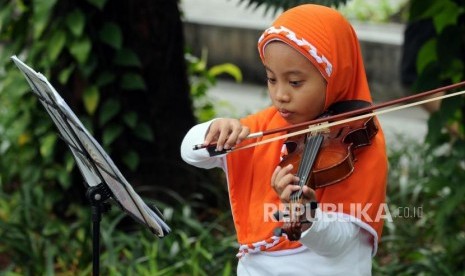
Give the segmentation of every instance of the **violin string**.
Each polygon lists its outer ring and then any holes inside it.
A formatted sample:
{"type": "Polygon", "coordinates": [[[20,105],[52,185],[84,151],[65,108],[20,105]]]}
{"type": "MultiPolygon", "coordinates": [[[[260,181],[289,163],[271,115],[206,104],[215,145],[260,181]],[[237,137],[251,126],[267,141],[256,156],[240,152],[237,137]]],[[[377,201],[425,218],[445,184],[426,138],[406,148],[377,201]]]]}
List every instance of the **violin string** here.
{"type": "MultiPolygon", "coordinates": [[[[301,204],[297,205],[294,204],[300,203],[302,196],[302,188],[306,183],[312,169],[321,145],[323,140],[323,135],[319,134],[314,136],[305,137],[306,141],[303,156],[301,159],[301,162],[299,166],[297,175],[300,177],[299,184],[301,189],[292,193],[290,197],[290,202],[289,206],[290,210],[290,217],[291,221],[299,221],[299,219],[294,215],[295,207],[302,208],[301,204]]],[[[297,214],[301,214],[302,210],[300,208],[297,214]]]]}
{"type": "Polygon", "coordinates": [[[302,193],[302,189],[308,180],[306,179],[311,176],[310,174],[314,166],[314,163],[324,138],[322,134],[317,135],[308,137],[301,163],[298,170],[298,175],[301,179],[299,182],[300,190],[295,192],[291,196],[291,200],[296,202],[301,199],[302,193]]]}
{"type": "Polygon", "coordinates": [[[447,98],[463,94],[465,94],[465,90],[453,93],[434,98],[424,100],[383,110],[375,111],[371,113],[364,114],[337,121],[324,124],[320,124],[298,131],[293,132],[260,141],[252,143],[247,145],[234,148],[233,151],[241,150],[265,144],[276,141],[281,140],[310,132],[319,130],[359,120],[370,117],[376,116],[387,113],[404,109],[422,104],[433,101],[447,98]]]}
{"type": "MultiPolygon", "coordinates": [[[[310,161],[308,157],[310,151],[313,150],[313,145],[311,144],[310,137],[305,137],[305,147],[301,158],[301,162],[298,169],[297,176],[299,177],[299,181],[298,185],[302,188],[302,184],[303,176],[305,176],[305,170],[309,165],[309,161],[310,161]]],[[[300,197],[299,195],[300,189],[299,191],[295,191],[291,196],[291,201],[293,202],[297,202],[298,198],[300,197]]]]}
{"type": "MultiPolygon", "coordinates": [[[[305,182],[305,179],[308,175],[309,167],[313,166],[312,165],[312,161],[309,155],[315,150],[315,146],[313,142],[313,138],[311,137],[306,137],[306,145],[301,162],[299,166],[299,170],[301,171],[298,176],[300,177],[299,183],[300,189],[301,187],[302,188],[305,182]]],[[[300,190],[295,192],[293,195],[293,201],[297,202],[301,195],[301,189],[300,190]]]]}
{"type": "MultiPolygon", "coordinates": [[[[307,152],[307,147],[305,147],[301,158],[301,162],[298,168],[296,176],[297,175],[300,179],[303,174],[305,173],[303,171],[306,166],[307,160],[306,156],[307,152]]],[[[292,202],[296,202],[297,201],[296,192],[293,192],[290,197],[290,201],[292,202]]],[[[305,145],[307,145],[307,142],[305,142],[305,145]]],[[[299,183],[300,185],[300,181],[299,179],[299,183]]]]}
{"type": "MultiPolygon", "coordinates": [[[[315,164],[316,157],[320,149],[322,142],[324,138],[323,135],[319,134],[319,135],[312,137],[312,145],[313,143],[312,149],[309,154],[311,155],[307,157],[309,161],[310,165],[307,165],[305,169],[306,169],[305,174],[306,178],[310,178],[311,176],[311,172],[315,164]]],[[[307,180],[301,183],[301,188],[310,180],[306,179],[307,180]]],[[[302,193],[302,190],[300,190],[300,193],[302,193]]]]}

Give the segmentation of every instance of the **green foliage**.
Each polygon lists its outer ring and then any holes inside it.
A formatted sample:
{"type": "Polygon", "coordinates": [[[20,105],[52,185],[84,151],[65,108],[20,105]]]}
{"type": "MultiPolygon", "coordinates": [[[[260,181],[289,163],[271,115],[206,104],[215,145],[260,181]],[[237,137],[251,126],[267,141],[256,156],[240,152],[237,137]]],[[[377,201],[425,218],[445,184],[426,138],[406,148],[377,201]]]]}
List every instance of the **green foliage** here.
{"type": "MultiPolygon", "coordinates": [[[[439,87],[445,84],[456,83],[465,80],[465,14],[464,1],[456,0],[448,0],[446,1],[412,1],[410,13],[410,20],[413,21],[421,20],[433,22],[435,33],[429,40],[424,43],[417,56],[417,67],[418,77],[412,88],[416,91],[424,91],[439,87]]],[[[441,105],[441,110],[430,117],[429,124],[429,130],[427,140],[433,149],[447,143],[454,143],[455,138],[463,139],[464,128],[463,111],[463,97],[443,101],[441,105]],[[453,138],[449,132],[442,132],[441,130],[454,124],[459,135],[453,138]]],[[[456,145],[460,147],[460,143],[456,145]]]]}
{"type": "Polygon", "coordinates": [[[350,20],[354,20],[373,23],[374,22],[390,22],[394,20],[397,21],[406,22],[405,18],[404,9],[409,0],[400,0],[396,1],[388,0],[354,0],[347,2],[347,4],[340,7],[339,10],[344,16],[350,20]]]}
{"type": "MultiPolygon", "coordinates": [[[[109,127],[109,121],[116,116],[115,112],[99,108],[102,104],[102,91],[116,78],[115,73],[103,69],[104,74],[98,74],[98,59],[93,51],[101,47],[87,25],[93,15],[84,11],[85,2],[80,6],[51,0],[27,2],[0,0],[0,40],[2,44],[0,51],[0,166],[0,189],[1,221],[0,268],[12,266],[15,272],[24,275],[51,274],[55,271],[71,273],[79,267],[80,261],[87,262],[90,257],[88,244],[89,240],[87,218],[79,204],[80,198],[69,199],[72,195],[83,191],[71,186],[71,177],[74,170],[74,161],[70,153],[56,135],[56,128],[33,94],[23,76],[10,60],[10,56],[17,55],[49,78],[54,84],[63,85],[69,83],[78,84],[79,90],[68,89],[65,98],[71,98],[72,92],[82,95],[82,105],[88,116],[81,119],[92,132],[94,128],[93,118],[102,117],[100,125],[103,129],[104,145],[108,148],[119,134],[118,129],[123,124],[115,122],[116,128],[109,127]]],[[[107,42],[116,45],[121,39],[114,25],[109,28],[101,28],[99,33],[107,42]]],[[[137,166],[137,154],[129,151],[128,166],[133,169],[137,166]]],[[[102,8],[106,1],[89,1],[102,8]]],[[[133,122],[134,129],[142,122],[133,122]]],[[[112,99],[114,105],[120,100],[112,99]]]]}
{"type": "Polygon", "coordinates": [[[386,0],[353,0],[349,1],[345,0],[287,0],[283,1],[263,0],[240,0],[240,2],[247,2],[248,8],[256,9],[263,6],[265,14],[267,13],[278,14],[278,13],[298,5],[307,4],[316,4],[330,6],[336,8],[346,17],[351,20],[367,21],[372,22],[386,22],[392,20],[392,19],[404,21],[405,20],[404,9],[408,0],[400,0],[396,1],[386,0]]]}
{"type": "Polygon", "coordinates": [[[2,209],[0,220],[0,234],[2,238],[0,245],[0,258],[1,262],[0,271],[8,271],[17,273],[21,275],[33,275],[57,272],[74,272],[80,261],[86,262],[90,261],[90,255],[85,252],[90,250],[88,242],[89,217],[80,206],[73,205],[68,208],[67,213],[82,219],[78,221],[72,221],[64,220],[55,214],[54,210],[56,202],[59,202],[62,197],[56,188],[46,192],[41,186],[34,183],[23,184],[19,192],[13,193],[5,193],[4,190],[13,187],[6,187],[2,182],[0,196],[0,205],[2,209]]]}
{"type": "Polygon", "coordinates": [[[462,162],[457,162],[457,158],[463,160],[463,152],[445,148],[432,154],[420,142],[399,138],[399,143],[405,146],[390,150],[389,155],[390,169],[388,191],[388,204],[393,218],[392,222],[386,221],[379,252],[374,264],[374,275],[463,275],[465,259],[462,253],[465,248],[465,220],[462,214],[465,208],[465,188],[462,184],[465,174],[462,162]]]}
{"type": "Polygon", "coordinates": [[[417,64],[418,78],[413,88],[416,91],[424,91],[438,87],[445,83],[454,83],[459,81],[465,79],[465,58],[464,54],[465,44],[465,19],[464,21],[465,14],[464,1],[460,0],[450,0],[438,1],[430,0],[426,1],[420,0],[412,0],[410,8],[410,16],[409,20],[413,22],[421,20],[433,22],[436,33],[432,38],[424,43],[417,57],[417,64]]]}
{"type": "MultiPolygon", "coordinates": [[[[137,54],[126,46],[121,26],[114,22],[102,20],[107,0],[91,0],[74,2],[45,0],[28,2],[0,0],[0,97],[0,275],[91,275],[91,261],[90,211],[83,196],[84,186],[71,185],[73,176],[76,172],[74,160],[63,142],[58,138],[56,128],[30,89],[24,77],[9,58],[15,54],[46,76],[59,91],[91,133],[100,141],[109,153],[124,133],[134,136],[135,141],[154,142],[155,136],[151,127],[136,110],[127,109],[125,93],[139,93],[147,87],[141,72],[142,61],[137,54]]],[[[105,215],[102,222],[102,244],[101,265],[102,275],[194,275],[229,275],[234,265],[234,245],[229,212],[208,207],[213,203],[198,196],[187,201],[178,196],[179,204],[176,208],[165,206],[168,223],[175,231],[163,240],[159,240],[128,218],[116,209],[105,215]]],[[[197,68],[194,78],[206,84],[197,98],[206,97],[206,90],[214,84],[216,76],[226,73],[241,81],[241,74],[234,65],[225,64],[209,68],[197,68]]],[[[140,162],[140,153],[128,148],[120,158],[128,170],[136,171],[140,162]]],[[[218,192],[218,198],[224,198],[224,189],[212,188],[210,192],[218,192]]],[[[204,186],[215,186],[209,182],[204,186]]]]}
{"type": "MultiPolygon", "coordinates": [[[[179,200],[176,208],[166,206],[159,202],[155,204],[163,207],[165,217],[173,232],[161,240],[139,225],[128,224],[126,215],[119,208],[113,207],[109,212],[104,214],[101,223],[101,253],[99,257],[101,275],[231,275],[236,248],[235,236],[231,234],[230,214],[217,209],[208,209],[207,204],[200,195],[193,195],[192,199],[185,200],[171,192],[179,200]],[[199,215],[209,213],[209,218],[200,219],[199,215]]],[[[19,194],[9,195],[2,192],[0,196],[0,234],[2,238],[0,245],[0,271],[2,275],[90,275],[92,270],[92,247],[90,234],[91,224],[90,209],[79,206],[71,206],[75,217],[72,221],[64,221],[52,215],[51,209],[56,195],[53,191],[46,193],[38,186],[23,187],[22,192],[28,195],[30,202],[24,202],[19,194]]]]}
{"type": "Polygon", "coordinates": [[[190,79],[191,95],[194,105],[194,112],[198,121],[203,122],[207,121],[215,117],[216,114],[214,106],[211,100],[209,99],[207,91],[216,84],[217,77],[224,74],[234,78],[236,82],[242,82],[242,72],[235,64],[228,63],[212,66],[211,68],[207,68],[207,52],[203,51],[201,59],[188,53],[187,53],[185,57],[188,64],[188,71],[190,79]]]}
{"type": "MultiPolygon", "coordinates": [[[[63,96],[74,109],[84,108],[85,114],[82,119],[91,132],[96,131],[97,139],[102,140],[105,148],[109,150],[119,137],[126,133],[144,141],[154,141],[154,135],[142,118],[132,115],[129,122],[125,114],[136,114],[135,110],[131,110],[124,104],[124,91],[137,91],[146,89],[146,85],[140,73],[141,61],[134,51],[125,47],[122,30],[114,21],[100,21],[98,14],[107,5],[105,0],[70,3],[49,0],[28,2],[1,0],[2,12],[0,12],[0,39],[3,45],[0,51],[0,75],[2,94],[0,94],[2,118],[0,124],[10,134],[2,137],[4,154],[19,155],[15,150],[20,150],[26,145],[18,145],[16,141],[23,140],[35,147],[40,148],[42,142],[49,141],[48,148],[54,148],[56,143],[42,138],[55,131],[50,121],[44,118],[42,107],[36,105],[33,95],[24,92],[29,90],[23,77],[9,60],[10,56],[17,55],[28,64],[33,64],[35,69],[43,74],[61,91],[67,91],[63,96]],[[23,130],[14,132],[10,131],[11,125],[21,125],[23,130]],[[18,106],[24,107],[25,112],[15,108],[18,106]],[[107,60],[108,55],[115,58],[107,60]],[[101,55],[102,51],[109,54],[101,55]]],[[[120,158],[131,171],[138,168],[138,152],[130,152],[120,158]]]]}
{"type": "Polygon", "coordinates": [[[286,10],[293,7],[303,4],[307,4],[309,3],[338,7],[347,3],[347,0],[283,0],[279,1],[273,0],[240,0],[240,2],[247,2],[248,7],[255,9],[261,6],[265,6],[265,13],[271,11],[275,14],[282,10],[286,10]]]}
{"type": "MultiPolygon", "coordinates": [[[[380,257],[375,265],[377,273],[387,275],[463,275],[465,259],[462,253],[465,248],[465,221],[462,214],[465,208],[465,172],[464,159],[465,153],[463,109],[464,105],[463,98],[456,97],[442,101],[440,111],[433,114],[428,121],[428,132],[425,143],[420,145],[413,141],[401,141],[401,143],[412,146],[390,153],[391,170],[388,195],[391,208],[404,207],[422,207],[422,215],[412,218],[394,217],[394,222],[387,224],[381,248],[380,257]]],[[[435,33],[432,38],[424,43],[417,56],[417,67],[418,77],[413,87],[414,91],[425,91],[451,83],[455,83],[465,79],[465,14],[464,1],[447,0],[443,1],[427,0],[411,0],[410,5],[410,21],[414,22],[419,20],[433,22],[435,33]]]]}

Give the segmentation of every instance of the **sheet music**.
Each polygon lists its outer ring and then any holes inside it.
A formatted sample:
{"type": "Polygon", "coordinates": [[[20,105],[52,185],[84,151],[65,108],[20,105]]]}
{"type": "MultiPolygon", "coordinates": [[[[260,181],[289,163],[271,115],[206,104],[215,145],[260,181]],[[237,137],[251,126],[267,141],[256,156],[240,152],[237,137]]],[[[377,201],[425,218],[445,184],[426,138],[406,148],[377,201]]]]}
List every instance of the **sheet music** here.
{"type": "Polygon", "coordinates": [[[171,230],[161,217],[150,208],[144,202],[127,181],[111,159],[107,154],[102,147],[86,129],[78,118],[54,88],[42,74],[36,72],[16,57],[12,56],[11,58],[22,72],[31,87],[57,127],[61,136],[65,141],[70,149],[75,159],[79,169],[88,186],[95,186],[101,183],[105,183],[112,192],[113,198],[120,206],[124,210],[137,221],[146,226],[157,236],[162,237],[168,234],[171,230]]]}

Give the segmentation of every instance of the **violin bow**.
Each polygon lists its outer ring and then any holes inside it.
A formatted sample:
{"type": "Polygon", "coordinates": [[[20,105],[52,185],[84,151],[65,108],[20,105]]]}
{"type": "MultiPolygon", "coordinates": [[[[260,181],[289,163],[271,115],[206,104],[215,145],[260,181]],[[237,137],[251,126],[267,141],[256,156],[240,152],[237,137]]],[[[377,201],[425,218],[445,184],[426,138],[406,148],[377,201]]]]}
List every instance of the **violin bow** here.
{"type": "MultiPolygon", "coordinates": [[[[247,136],[246,139],[258,138],[268,135],[309,126],[308,128],[267,139],[257,142],[242,146],[235,147],[228,150],[226,152],[241,150],[287,138],[343,124],[362,119],[417,106],[426,103],[465,94],[465,90],[439,96],[418,101],[403,105],[398,106],[388,109],[373,112],[373,110],[379,109],[420,98],[429,96],[449,90],[465,86],[465,81],[438,88],[418,94],[405,97],[378,104],[331,116],[313,120],[285,127],[275,129],[252,133],[247,136]],[[333,121],[334,122],[326,123],[329,121],[333,121]]],[[[196,150],[209,147],[214,147],[216,144],[205,145],[203,144],[193,145],[193,150],[196,150]]]]}

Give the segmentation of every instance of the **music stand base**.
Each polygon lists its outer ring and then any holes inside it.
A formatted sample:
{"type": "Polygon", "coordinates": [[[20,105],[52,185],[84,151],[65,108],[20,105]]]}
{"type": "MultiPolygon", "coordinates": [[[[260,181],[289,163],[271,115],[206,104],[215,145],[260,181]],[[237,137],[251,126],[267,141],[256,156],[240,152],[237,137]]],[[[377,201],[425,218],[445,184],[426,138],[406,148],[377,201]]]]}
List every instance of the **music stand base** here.
{"type": "Polygon", "coordinates": [[[93,276],[99,276],[100,260],[100,224],[101,218],[103,213],[107,212],[110,208],[109,204],[105,202],[111,196],[111,192],[104,182],[96,186],[89,186],[87,190],[86,195],[91,204],[92,218],[92,244],[93,249],[92,253],[93,265],[93,276]]]}

